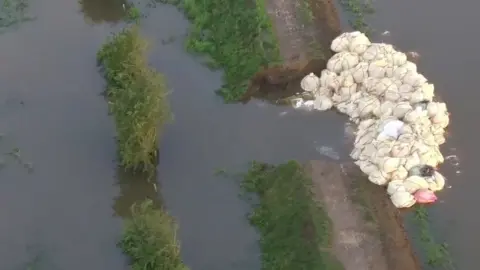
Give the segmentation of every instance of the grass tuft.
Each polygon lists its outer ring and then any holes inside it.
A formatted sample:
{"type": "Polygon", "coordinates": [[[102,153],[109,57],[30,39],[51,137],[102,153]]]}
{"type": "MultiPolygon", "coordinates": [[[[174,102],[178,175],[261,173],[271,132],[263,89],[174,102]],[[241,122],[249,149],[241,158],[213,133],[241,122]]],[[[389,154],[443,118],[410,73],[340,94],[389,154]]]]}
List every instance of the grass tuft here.
{"type": "Polygon", "coordinates": [[[173,4],[183,10],[193,25],[186,46],[190,52],[207,55],[211,58],[207,64],[212,68],[224,68],[224,85],[217,92],[227,102],[237,102],[246,91],[253,76],[264,67],[268,67],[280,61],[280,55],[276,39],[273,34],[271,23],[266,13],[263,0],[240,1],[234,0],[206,0],[202,1],[188,0],[181,1],[177,0],[160,0],[161,2],[173,4]]]}
{"type": "Polygon", "coordinates": [[[142,203],[133,205],[131,210],[132,212],[132,217],[126,220],[124,232],[122,238],[118,244],[123,251],[131,260],[132,270],[188,270],[181,260],[179,244],[176,237],[177,226],[169,215],[162,210],[155,208],[152,200],[147,200],[142,203]]]}
{"type": "Polygon", "coordinates": [[[110,110],[114,117],[117,131],[118,147],[121,165],[127,169],[148,171],[154,169],[157,152],[157,134],[160,134],[163,126],[171,117],[167,100],[167,88],[164,77],[159,73],[147,65],[147,41],[140,36],[138,27],[134,25],[124,29],[110,38],[102,47],[96,56],[103,68],[103,73],[107,83],[106,93],[109,103],[110,110]]]}
{"type": "Polygon", "coordinates": [[[250,170],[244,176],[242,185],[245,192],[258,195],[259,200],[249,218],[252,225],[258,229],[261,236],[260,245],[262,252],[262,270],[339,270],[344,268],[330,253],[330,233],[331,227],[329,218],[322,208],[313,202],[311,191],[311,180],[306,177],[303,171],[303,167],[295,161],[290,162],[276,166],[256,162],[252,163],[250,170]]]}
{"type": "Polygon", "coordinates": [[[431,232],[430,226],[430,222],[427,208],[424,206],[416,205],[414,209],[414,220],[416,224],[420,231],[420,242],[426,254],[427,263],[429,266],[436,267],[436,269],[453,270],[455,269],[452,259],[449,253],[448,247],[446,243],[440,243],[436,242],[431,232]]]}

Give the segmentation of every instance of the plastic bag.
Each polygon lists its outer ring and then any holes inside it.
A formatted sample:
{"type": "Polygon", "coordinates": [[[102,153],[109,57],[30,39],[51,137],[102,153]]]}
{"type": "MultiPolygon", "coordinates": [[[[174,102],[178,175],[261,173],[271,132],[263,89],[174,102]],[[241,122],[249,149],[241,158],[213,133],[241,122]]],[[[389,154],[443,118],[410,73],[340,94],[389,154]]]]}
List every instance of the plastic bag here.
{"type": "Polygon", "coordinates": [[[439,172],[435,171],[433,176],[432,179],[433,181],[429,183],[429,189],[433,191],[439,191],[443,189],[445,185],[445,178],[439,172]]]}
{"type": "Polygon", "coordinates": [[[399,120],[391,120],[384,124],[381,128],[380,133],[378,136],[379,137],[388,137],[396,139],[400,136],[400,133],[399,132],[405,123],[399,120]]]}
{"type": "Polygon", "coordinates": [[[434,192],[431,191],[427,189],[423,189],[418,191],[414,194],[415,201],[419,203],[424,203],[424,204],[428,203],[432,203],[436,201],[438,199],[434,193],[434,192]]]}

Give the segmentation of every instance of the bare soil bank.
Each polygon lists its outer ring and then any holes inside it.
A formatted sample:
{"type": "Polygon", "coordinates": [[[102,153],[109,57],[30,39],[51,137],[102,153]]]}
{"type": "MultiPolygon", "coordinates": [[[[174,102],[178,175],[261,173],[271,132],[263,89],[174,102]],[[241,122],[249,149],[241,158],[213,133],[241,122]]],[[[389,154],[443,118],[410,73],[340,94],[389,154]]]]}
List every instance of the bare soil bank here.
{"type": "Polygon", "coordinates": [[[392,205],[384,189],[368,182],[354,164],[339,164],[334,162],[318,161],[311,161],[306,166],[306,170],[313,183],[313,194],[316,202],[322,205],[331,219],[333,224],[332,229],[333,240],[332,247],[333,252],[342,263],[346,270],[421,270],[419,261],[413,253],[405,232],[399,210],[392,205]]]}
{"type": "Polygon", "coordinates": [[[284,64],[265,69],[257,73],[253,79],[250,87],[244,97],[244,101],[248,101],[253,96],[270,100],[275,100],[287,97],[302,91],[299,86],[300,79],[312,72],[319,74],[326,66],[326,61],[331,57],[332,53],[329,48],[332,40],[341,33],[339,17],[335,7],[330,0],[265,0],[267,12],[272,21],[273,29],[277,38],[281,56],[284,64]]]}

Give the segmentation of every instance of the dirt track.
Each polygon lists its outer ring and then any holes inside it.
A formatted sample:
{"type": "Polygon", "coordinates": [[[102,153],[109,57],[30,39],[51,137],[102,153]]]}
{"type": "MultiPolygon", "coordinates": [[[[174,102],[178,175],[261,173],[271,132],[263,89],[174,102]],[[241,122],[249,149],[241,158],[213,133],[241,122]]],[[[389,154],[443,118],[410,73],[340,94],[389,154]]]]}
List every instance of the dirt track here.
{"type": "Polygon", "coordinates": [[[402,223],[400,212],[392,205],[383,188],[369,183],[354,164],[339,164],[335,162],[317,161],[311,161],[306,167],[307,173],[312,177],[313,191],[316,201],[322,205],[327,212],[333,223],[333,252],[343,264],[346,270],[416,270],[421,269],[418,259],[413,253],[402,223]]]}

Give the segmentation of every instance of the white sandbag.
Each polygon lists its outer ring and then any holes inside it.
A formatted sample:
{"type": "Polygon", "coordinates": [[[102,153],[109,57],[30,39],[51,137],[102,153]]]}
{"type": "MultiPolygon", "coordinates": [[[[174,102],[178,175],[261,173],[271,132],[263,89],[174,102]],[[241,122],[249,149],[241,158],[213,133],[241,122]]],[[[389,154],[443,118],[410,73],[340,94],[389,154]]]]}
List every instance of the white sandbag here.
{"type": "Polygon", "coordinates": [[[427,79],[422,75],[416,72],[410,71],[403,77],[403,82],[412,86],[415,87],[421,86],[423,84],[427,82],[427,79]]]}
{"type": "Polygon", "coordinates": [[[378,167],[372,163],[367,161],[358,161],[354,163],[357,164],[361,170],[361,171],[367,175],[369,175],[373,173],[374,172],[378,171],[378,167]]]}
{"type": "Polygon", "coordinates": [[[374,141],[377,151],[373,160],[376,160],[385,157],[389,157],[392,149],[395,142],[395,140],[391,139],[384,139],[386,140],[378,141],[379,140],[374,141]]]}
{"type": "Polygon", "coordinates": [[[433,176],[432,178],[433,181],[429,183],[429,189],[433,191],[439,191],[443,189],[445,185],[445,178],[437,171],[435,171],[433,176]]]}
{"type": "Polygon", "coordinates": [[[357,102],[358,106],[359,116],[363,118],[373,114],[374,110],[380,106],[380,101],[376,98],[372,96],[366,96],[368,97],[363,97],[358,100],[357,102]]]}
{"type": "Polygon", "coordinates": [[[301,81],[301,87],[304,91],[311,92],[315,92],[320,86],[320,80],[314,73],[310,73],[310,74],[304,77],[301,81]]]}
{"type": "Polygon", "coordinates": [[[405,191],[403,192],[399,191],[397,192],[396,192],[390,196],[391,200],[395,207],[400,208],[407,208],[413,206],[416,202],[416,201],[413,195],[405,191]]]}
{"type": "Polygon", "coordinates": [[[361,152],[360,157],[359,155],[359,160],[366,160],[370,161],[373,160],[377,151],[376,147],[373,144],[369,143],[371,144],[366,144],[361,152]]]}
{"type": "Polygon", "coordinates": [[[393,180],[389,182],[387,188],[387,192],[389,195],[393,195],[395,193],[399,191],[402,192],[406,192],[405,186],[404,185],[404,181],[402,180],[393,180]]]}
{"type": "MultiPolygon", "coordinates": [[[[407,124],[401,127],[403,128],[400,129],[400,133],[401,135],[408,134],[412,134],[413,132],[412,127],[409,125],[407,124]]],[[[400,135],[399,139],[401,137],[400,135]]]]}
{"type": "Polygon", "coordinates": [[[370,41],[365,34],[359,32],[355,32],[350,35],[349,51],[352,52],[359,54],[363,54],[370,45],[371,43],[370,41]]]}
{"type": "Polygon", "coordinates": [[[333,95],[333,89],[321,86],[315,93],[315,98],[322,97],[326,97],[331,98],[333,95]]]}
{"type": "Polygon", "coordinates": [[[377,160],[376,159],[377,165],[378,165],[380,170],[386,173],[391,173],[398,169],[401,164],[402,164],[402,160],[400,158],[388,157],[384,157],[377,160]]]}
{"type": "Polygon", "coordinates": [[[398,103],[397,103],[393,110],[393,116],[400,119],[404,117],[406,113],[412,110],[413,109],[409,102],[400,102],[398,103]]]}
{"type": "Polygon", "coordinates": [[[362,121],[361,121],[358,126],[359,131],[360,130],[364,130],[369,128],[373,125],[375,124],[375,120],[373,119],[367,119],[362,121]]]}
{"type": "Polygon", "coordinates": [[[324,111],[331,109],[333,105],[333,103],[331,99],[325,96],[317,96],[313,102],[313,107],[315,110],[324,111]]]}
{"type": "Polygon", "coordinates": [[[351,72],[356,83],[361,83],[369,76],[368,71],[369,64],[365,62],[360,62],[359,64],[355,66],[351,72]]]}
{"type": "MultiPolygon", "coordinates": [[[[354,146],[354,148],[350,154],[350,157],[354,160],[358,160],[362,151],[363,150],[359,148],[355,148],[354,146]]],[[[356,163],[358,167],[359,165],[360,167],[360,165],[356,163]]]]}
{"type": "Polygon", "coordinates": [[[384,60],[377,60],[375,61],[374,61],[369,64],[368,71],[369,76],[374,78],[378,78],[380,79],[385,77],[385,73],[386,73],[385,67],[388,65],[386,61],[384,60]]]}
{"type": "Polygon", "coordinates": [[[331,50],[337,53],[340,52],[346,51],[349,49],[350,41],[350,37],[351,33],[342,33],[342,34],[333,40],[330,47],[331,50]]]}
{"type": "Polygon", "coordinates": [[[322,87],[326,87],[331,89],[336,90],[342,85],[343,81],[342,82],[343,77],[338,76],[335,72],[326,69],[321,72],[320,81],[320,83],[322,87]]]}
{"type": "Polygon", "coordinates": [[[375,171],[370,174],[369,175],[368,180],[369,178],[369,181],[377,185],[386,185],[388,182],[388,178],[387,180],[381,172],[382,171],[376,170],[378,171],[375,171]]]}
{"type": "Polygon", "coordinates": [[[425,100],[432,101],[434,96],[434,85],[430,83],[425,83],[420,86],[419,87],[419,88],[422,93],[425,100]]]}
{"type": "Polygon", "coordinates": [[[404,118],[403,118],[406,123],[414,123],[418,121],[421,118],[427,115],[427,112],[418,108],[414,110],[412,110],[410,111],[405,114],[404,118]]]}
{"type": "Polygon", "coordinates": [[[397,52],[392,53],[392,64],[395,66],[401,66],[407,63],[407,57],[405,53],[400,52],[396,51],[397,52]]]}
{"type": "MultiPolygon", "coordinates": [[[[414,90],[412,86],[408,84],[402,84],[402,85],[398,87],[398,91],[402,94],[400,95],[404,95],[408,93],[412,93],[414,90]]],[[[407,100],[409,100],[408,98],[407,100]]]]}
{"type": "Polygon", "coordinates": [[[384,94],[385,101],[386,100],[394,102],[398,101],[401,97],[400,93],[399,93],[397,85],[393,84],[389,86],[388,86],[384,94]]]}
{"type": "Polygon", "coordinates": [[[380,106],[375,109],[373,113],[374,113],[374,115],[380,118],[385,118],[390,116],[393,115],[393,111],[395,107],[395,103],[387,100],[380,104],[380,106]]]}
{"type": "Polygon", "coordinates": [[[394,71],[396,68],[397,67],[391,64],[388,64],[384,67],[385,71],[385,76],[392,79],[396,79],[393,74],[394,74],[394,71]]]}
{"type": "Polygon", "coordinates": [[[359,63],[359,59],[358,55],[353,53],[347,52],[341,52],[336,54],[329,59],[327,63],[327,69],[338,74],[343,71],[346,70],[350,69],[357,65],[359,63]]]}
{"type": "Polygon", "coordinates": [[[412,194],[416,192],[417,190],[422,189],[427,189],[429,186],[429,184],[424,177],[413,175],[415,176],[411,176],[406,179],[405,178],[404,184],[406,191],[412,194]]]}
{"type": "Polygon", "coordinates": [[[397,141],[393,146],[391,151],[392,157],[402,158],[410,155],[411,149],[413,144],[411,143],[405,143],[399,142],[397,141]]]}
{"type": "Polygon", "coordinates": [[[395,180],[405,180],[408,176],[408,172],[405,168],[404,166],[399,166],[397,170],[392,173],[392,179],[395,180]]]}
{"type": "Polygon", "coordinates": [[[362,59],[365,61],[372,61],[376,59],[380,59],[382,57],[383,53],[380,44],[376,43],[372,43],[366,50],[362,55],[362,59]]]}
{"type": "Polygon", "coordinates": [[[443,128],[446,128],[449,124],[449,115],[447,114],[439,113],[432,117],[431,119],[432,123],[443,128]]]}
{"type": "Polygon", "coordinates": [[[445,143],[446,141],[446,139],[444,135],[442,134],[436,134],[438,135],[433,135],[435,136],[435,140],[438,145],[441,145],[445,143]]]}
{"type": "Polygon", "coordinates": [[[404,166],[407,171],[411,169],[416,166],[420,165],[421,163],[421,161],[418,153],[416,152],[411,152],[409,156],[406,158],[406,162],[405,162],[404,166]]]}
{"type": "Polygon", "coordinates": [[[356,137],[355,141],[354,143],[355,147],[360,147],[366,145],[366,144],[371,142],[375,137],[375,132],[369,132],[364,135],[360,137],[356,137]]]}
{"type": "Polygon", "coordinates": [[[377,81],[368,82],[373,84],[375,82],[376,84],[372,86],[374,89],[374,91],[375,95],[380,96],[384,94],[384,92],[392,86],[396,86],[393,81],[389,78],[382,78],[377,81]]]}
{"type": "Polygon", "coordinates": [[[428,102],[427,108],[428,116],[431,117],[435,116],[439,111],[439,107],[437,102],[430,102],[429,104],[428,102]]]}

